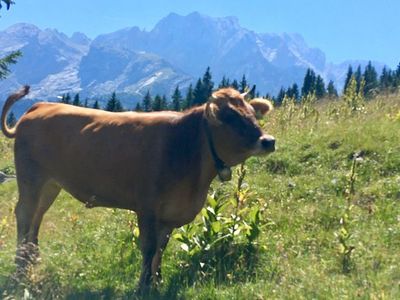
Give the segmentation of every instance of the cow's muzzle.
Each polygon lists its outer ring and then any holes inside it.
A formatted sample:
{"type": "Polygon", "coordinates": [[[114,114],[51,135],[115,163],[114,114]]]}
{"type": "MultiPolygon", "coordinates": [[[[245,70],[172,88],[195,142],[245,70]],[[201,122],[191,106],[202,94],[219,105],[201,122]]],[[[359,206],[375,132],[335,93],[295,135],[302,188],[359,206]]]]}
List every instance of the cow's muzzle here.
{"type": "Polygon", "coordinates": [[[259,142],[262,152],[267,153],[274,152],[275,150],[275,138],[272,136],[268,135],[264,135],[260,137],[259,142]]]}

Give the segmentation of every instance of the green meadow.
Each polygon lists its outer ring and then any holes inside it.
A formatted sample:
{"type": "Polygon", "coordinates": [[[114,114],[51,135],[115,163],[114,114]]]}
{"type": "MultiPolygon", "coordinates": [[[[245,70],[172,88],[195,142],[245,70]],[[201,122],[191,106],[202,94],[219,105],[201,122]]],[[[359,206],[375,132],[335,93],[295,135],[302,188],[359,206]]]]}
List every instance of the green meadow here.
{"type": "MultiPolygon", "coordinates": [[[[174,231],[163,260],[163,282],[144,298],[160,299],[400,299],[400,96],[388,95],[361,103],[349,103],[342,100],[305,101],[301,104],[295,104],[288,99],[262,121],[265,130],[277,138],[277,150],[269,156],[249,159],[244,166],[235,168],[233,181],[227,183],[213,182],[206,207],[192,224],[174,231]]],[[[0,184],[0,299],[137,299],[135,292],[141,268],[141,256],[138,246],[138,232],[134,213],[122,210],[101,208],[88,209],[65,192],[61,193],[44,218],[40,234],[41,261],[31,269],[25,278],[16,278],[14,261],[16,238],[14,210],[18,196],[15,180],[0,184]]],[[[1,136],[0,141],[0,170],[11,175],[15,172],[13,161],[13,141],[1,136]]]]}

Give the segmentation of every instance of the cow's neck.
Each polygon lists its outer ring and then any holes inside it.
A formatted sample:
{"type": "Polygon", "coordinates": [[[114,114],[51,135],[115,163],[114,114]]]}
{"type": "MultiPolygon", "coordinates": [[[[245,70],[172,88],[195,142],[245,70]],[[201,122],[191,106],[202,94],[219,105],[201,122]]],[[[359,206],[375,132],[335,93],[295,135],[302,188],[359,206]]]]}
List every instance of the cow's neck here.
{"type": "MultiPolygon", "coordinates": [[[[218,170],[212,150],[210,146],[210,142],[211,134],[207,133],[205,125],[204,106],[200,106],[202,107],[197,107],[185,113],[181,120],[183,127],[191,127],[196,132],[192,136],[193,140],[192,143],[194,147],[193,147],[192,151],[198,153],[198,162],[200,169],[196,171],[200,171],[200,181],[209,182],[218,175],[218,170]]],[[[225,165],[222,160],[220,161],[225,165]]]]}

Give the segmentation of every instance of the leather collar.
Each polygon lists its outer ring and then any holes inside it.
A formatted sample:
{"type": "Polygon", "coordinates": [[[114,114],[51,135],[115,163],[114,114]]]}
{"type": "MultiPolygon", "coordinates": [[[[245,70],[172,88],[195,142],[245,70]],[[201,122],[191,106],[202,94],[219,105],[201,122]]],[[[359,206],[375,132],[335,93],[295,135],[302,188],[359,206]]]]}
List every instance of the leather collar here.
{"type": "Polygon", "coordinates": [[[227,181],[231,180],[232,176],[232,172],[230,167],[228,167],[225,163],[218,155],[216,151],[209,124],[206,118],[206,116],[204,116],[203,121],[205,131],[210,151],[212,155],[214,163],[214,165],[217,171],[219,179],[222,181],[227,181]]]}

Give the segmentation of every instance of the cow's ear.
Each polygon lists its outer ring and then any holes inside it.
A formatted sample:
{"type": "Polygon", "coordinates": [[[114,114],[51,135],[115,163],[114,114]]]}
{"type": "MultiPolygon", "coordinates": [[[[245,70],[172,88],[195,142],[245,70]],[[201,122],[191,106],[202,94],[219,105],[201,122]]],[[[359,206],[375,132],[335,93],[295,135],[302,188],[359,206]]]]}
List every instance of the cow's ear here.
{"type": "Polygon", "coordinates": [[[256,99],[252,99],[249,103],[253,108],[255,110],[256,114],[257,117],[261,117],[265,115],[272,110],[273,110],[273,105],[270,101],[260,98],[254,98],[256,99]]]}
{"type": "Polygon", "coordinates": [[[218,120],[217,115],[219,109],[217,104],[216,104],[211,101],[210,101],[206,103],[205,115],[207,119],[207,121],[214,125],[220,125],[221,123],[222,122],[218,120]]]}

